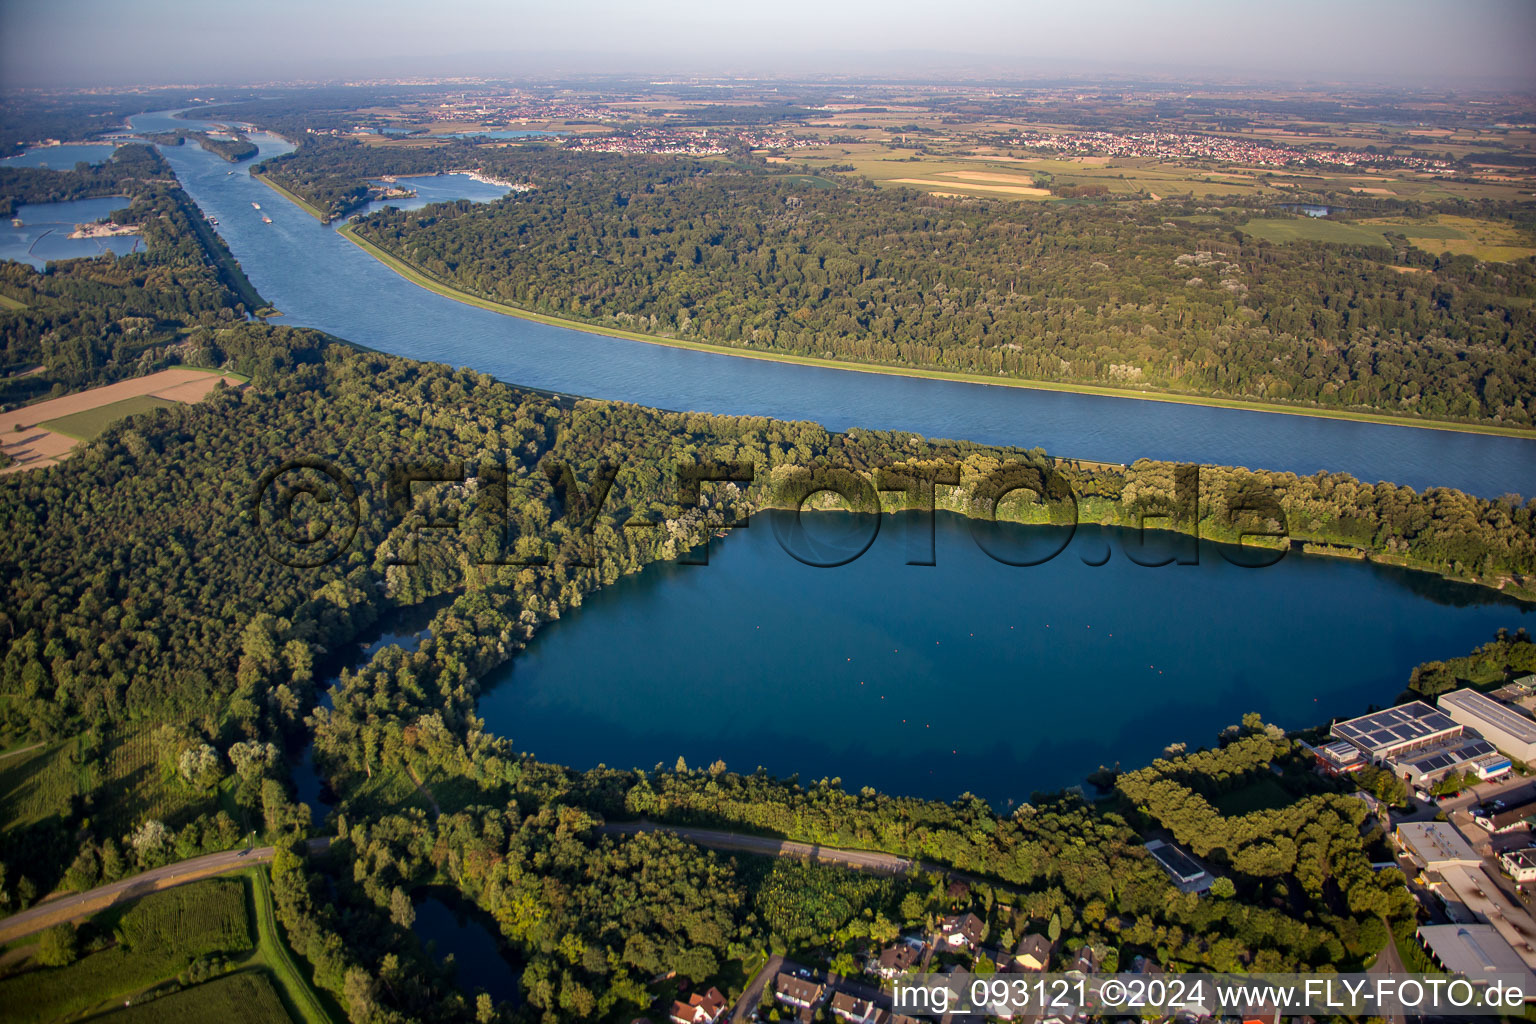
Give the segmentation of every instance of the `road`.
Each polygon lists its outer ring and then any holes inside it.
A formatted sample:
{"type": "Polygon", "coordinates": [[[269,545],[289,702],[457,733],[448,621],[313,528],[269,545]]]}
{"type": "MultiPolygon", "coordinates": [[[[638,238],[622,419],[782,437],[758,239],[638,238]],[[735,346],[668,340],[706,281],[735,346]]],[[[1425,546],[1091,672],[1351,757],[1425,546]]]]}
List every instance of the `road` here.
{"type": "MultiPolygon", "coordinates": [[[[114,905],[154,892],[271,861],[275,853],[274,846],[245,850],[232,850],[187,859],[83,892],[51,899],[0,921],[0,945],[64,922],[81,920],[114,905]]],[[[311,852],[320,852],[329,845],[329,838],[309,839],[311,852]]]]}
{"type": "Polygon", "coordinates": [[[664,831],[706,847],[777,856],[791,856],[884,873],[908,873],[915,869],[940,871],[939,867],[880,852],[845,849],[795,841],[708,829],[654,824],[647,821],[604,824],[598,830],[609,834],[632,835],[648,831],[664,831]]]}
{"type": "Polygon", "coordinates": [[[784,956],[774,954],[754,976],[736,1003],[731,1016],[732,1024],[746,1024],[753,1012],[760,1004],[764,988],[776,978],[784,963],[784,956]]]}
{"type": "MultiPolygon", "coordinates": [[[[1371,967],[1367,969],[1367,974],[1398,976],[1406,975],[1408,971],[1397,951],[1395,942],[1390,936],[1386,946],[1378,955],[1371,967]]],[[[1387,1016],[1388,1024],[1407,1024],[1405,1016],[1399,1013],[1387,1016]]]]}

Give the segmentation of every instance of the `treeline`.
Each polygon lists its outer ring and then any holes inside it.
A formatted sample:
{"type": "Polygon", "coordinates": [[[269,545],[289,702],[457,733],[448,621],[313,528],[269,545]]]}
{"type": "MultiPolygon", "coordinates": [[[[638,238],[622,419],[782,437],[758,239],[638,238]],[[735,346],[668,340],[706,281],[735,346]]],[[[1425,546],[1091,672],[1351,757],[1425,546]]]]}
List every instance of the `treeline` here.
{"type": "Polygon", "coordinates": [[[1226,226],[1164,220],[1164,211],[1103,204],[960,203],[866,183],[815,189],[792,177],[688,160],[599,157],[540,147],[486,149],[464,144],[422,148],[379,148],[327,138],[262,165],[274,179],[336,217],[365,200],[367,176],[475,167],[538,187],[493,204],[445,203],[414,211],[380,210],[357,223],[358,234],[433,278],[481,298],[584,322],[756,351],[1040,380],[1109,385],[1436,418],[1527,425],[1536,420],[1536,325],[1528,299],[1536,295],[1536,260],[1500,265],[1436,260],[1429,275],[1400,274],[1367,251],[1319,244],[1277,245],[1236,235],[1226,226]]]}
{"type": "Polygon", "coordinates": [[[1502,629],[1494,639],[1464,656],[1426,662],[1414,668],[1408,681],[1407,694],[1433,702],[1440,694],[1466,686],[1482,688],[1536,673],[1536,644],[1522,627],[1512,634],[1502,629]]]}
{"type": "MultiPolygon", "coordinates": [[[[77,94],[9,93],[0,105],[0,156],[7,156],[24,145],[52,139],[68,142],[89,139],[103,132],[123,129],[128,118],[143,112],[186,106],[194,101],[195,95],[184,90],[162,89],[128,92],[114,95],[95,92],[77,94]]],[[[239,93],[224,93],[231,99],[239,93]]]]}

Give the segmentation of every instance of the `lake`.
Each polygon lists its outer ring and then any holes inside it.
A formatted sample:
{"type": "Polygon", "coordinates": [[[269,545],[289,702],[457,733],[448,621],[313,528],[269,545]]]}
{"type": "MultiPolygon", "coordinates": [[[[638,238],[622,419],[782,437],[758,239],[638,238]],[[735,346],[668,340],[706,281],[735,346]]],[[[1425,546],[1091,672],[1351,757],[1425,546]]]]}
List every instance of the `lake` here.
{"type": "Polygon", "coordinates": [[[73,144],[35,148],[13,156],[0,159],[0,166],[43,168],[59,170],[72,170],[79,161],[94,164],[104,162],[119,148],[117,143],[107,144],[73,144]]]}
{"type": "MultiPolygon", "coordinates": [[[[317,328],[389,353],[469,367],[521,385],[665,408],[817,421],[830,429],[898,429],[994,444],[1039,445],[1056,454],[1119,463],[1146,457],[1297,471],[1344,470],[1372,482],[1385,479],[1417,487],[1443,484],[1486,496],[1536,490],[1536,439],[1509,438],[989,385],[940,381],[776,363],[633,342],[508,317],[455,302],[409,283],[258,181],[196,146],[161,148],[190,195],[221,222],[219,230],[260,293],[286,315],[277,322],[317,328]],[[249,207],[259,201],[275,223],[265,226],[249,207]]],[[[154,132],[197,126],[162,112],[134,116],[135,130],[154,132]]],[[[293,148],[274,135],[254,133],[264,159],[293,148]]]]}
{"type": "MultiPolygon", "coordinates": [[[[514,663],[487,678],[479,710],[489,729],[544,760],[578,767],[671,767],[680,755],[695,768],[723,759],[732,770],[842,778],[844,787],[948,799],[968,790],[1004,807],[1032,793],[1077,784],[1101,764],[1145,765],[1175,741],[1204,746],[1250,710],[1285,728],[1305,727],[1392,701],[1421,661],[1466,653],[1502,628],[1536,627],[1534,610],[1489,591],[1422,574],[1330,558],[1290,555],[1268,568],[1238,568],[1222,557],[1223,545],[1202,544],[1199,564],[1146,568],[1127,558],[1130,531],[1083,526],[1064,553],[1040,566],[1019,569],[995,561],[977,545],[969,520],[938,514],[935,567],[907,566],[906,531],[921,519],[911,514],[884,517],[869,552],[842,568],[814,569],[784,551],[778,535],[794,524],[790,513],[768,512],[711,546],[708,566],[656,564],[588,598],[580,610],[544,627],[514,663]]],[[[806,516],[808,540],[826,550],[858,550],[871,519],[817,512],[806,516]]],[[[1044,556],[1062,539],[1038,528],[988,523],[982,537],[997,554],[1044,556]]],[[[1150,533],[1155,550],[1170,552],[1188,539],[1150,533]]]]}
{"type": "Polygon", "coordinates": [[[458,987],[472,998],[475,991],[483,989],[497,1002],[516,1005],[519,1000],[519,979],[521,970],[502,955],[501,945],[494,931],[494,919],[475,908],[464,906],[450,888],[436,887],[424,891],[430,893],[415,903],[416,918],[412,929],[421,941],[434,943],[439,962],[450,954],[454,957],[458,987]]]}
{"type": "Polygon", "coordinates": [[[384,207],[413,210],[435,203],[467,199],[477,203],[494,201],[507,194],[508,188],[476,180],[468,174],[460,173],[398,178],[392,183],[375,178],[370,184],[385,187],[390,185],[415,191],[417,196],[385,199],[371,202],[348,218],[364,216],[384,207]]]}
{"type": "Polygon", "coordinates": [[[143,239],[136,234],[94,239],[69,239],[69,234],[80,224],[94,223],[129,205],[124,197],[104,197],[52,203],[21,205],[13,215],[23,223],[21,227],[15,227],[11,218],[0,218],[0,258],[25,262],[40,270],[48,261],[97,256],[109,251],[120,255],[141,250],[143,239]]]}
{"type": "Polygon", "coordinates": [[[1329,216],[1334,211],[1333,207],[1325,205],[1301,203],[1276,203],[1276,208],[1302,214],[1314,218],[1321,218],[1329,216]]]}

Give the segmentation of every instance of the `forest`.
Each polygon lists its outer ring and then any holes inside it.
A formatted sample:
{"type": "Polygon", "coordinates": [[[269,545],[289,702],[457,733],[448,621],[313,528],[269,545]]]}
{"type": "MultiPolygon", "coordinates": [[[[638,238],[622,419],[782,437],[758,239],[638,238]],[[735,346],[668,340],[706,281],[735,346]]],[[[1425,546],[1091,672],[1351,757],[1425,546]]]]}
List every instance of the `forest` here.
{"type": "MultiPolygon", "coordinates": [[[[1004,812],[970,795],[939,802],[725,767],[578,771],[532,759],[475,717],[481,679],[603,585],[701,544],[720,526],[835,484],[865,510],[936,507],[1020,521],[1162,522],[1219,539],[1262,531],[1509,589],[1536,572],[1536,503],[1361,482],[1339,473],[1307,476],[1141,462],[1125,468],[1063,462],[1038,449],[992,447],[759,418],[679,413],[528,391],[475,372],[368,351],[316,332],[251,322],[179,188],[148,148],[100,173],[157,232],[147,253],[0,271],[0,286],[27,306],[0,312],[7,361],[38,360],[70,385],[146,371],[169,359],[236,370],[251,383],[115,423],[57,467],[0,478],[0,747],[40,746],[21,767],[29,782],[0,796],[0,913],[260,835],[281,848],[270,873],[278,923],[318,988],[354,1022],[632,1020],[657,994],[650,980],[666,972],[728,988],[769,949],[846,967],[857,950],[966,905],[998,936],[1049,929],[1068,949],[1091,943],[1181,969],[1355,969],[1414,913],[1398,874],[1368,870],[1380,833],[1365,828],[1364,805],[1294,771],[1296,746],[1252,715],[1206,751],[1172,754],[1143,770],[1109,775],[1105,804],[1049,793],[1004,812]],[[415,894],[444,885],[491,917],[520,969],[525,1002],[517,1008],[457,990],[412,929],[415,894]],[[915,875],[883,880],[716,853],[668,835],[614,836],[604,824],[639,817],[895,852],[930,865],[915,875]],[[1230,877],[1231,891],[1205,900],[1176,892],[1138,836],[1154,825],[1186,838],[1230,877]],[[381,616],[432,601],[442,604],[419,647],[383,646],[320,700],[320,681],[381,616]],[[1278,809],[1224,815],[1220,798],[1275,765],[1292,802],[1278,809]],[[311,739],[318,769],[338,803],[324,823],[296,800],[291,773],[311,739]],[[323,488],[331,470],[354,482],[358,504],[298,500],[323,488]],[[308,835],[333,836],[328,853],[308,852],[308,835]]],[[[70,1001],[77,993],[39,964],[0,983],[70,1001]]],[[[180,958],[148,940],[137,947],[181,968],[180,958]]],[[[44,183],[22,174],[14,195],[44,183]]]]}
{"type": "Polygon", "coordinates": [[[893,366],[1518,426],[1536,423],[1536,330],[1530,299],[1536,296],[1536,259],[1504,264],[1438,258],[1400,244],[1394,255],[1333,244],[1270,244],[1220,220],[1118,203],[959,202],[854,180],[836,185],[740,163],[580,154],[542,146],[487,148],[464,144],[388,149],[328,138],[311,140],[259,169],[334,218],[364,202],[368,177],[473,168],[536,187],[489,204],[447,203],[411,211],[382,209],[355,223],[357,234],[430,277],[481,299],[593,324],[747,350],[893,366]]]}

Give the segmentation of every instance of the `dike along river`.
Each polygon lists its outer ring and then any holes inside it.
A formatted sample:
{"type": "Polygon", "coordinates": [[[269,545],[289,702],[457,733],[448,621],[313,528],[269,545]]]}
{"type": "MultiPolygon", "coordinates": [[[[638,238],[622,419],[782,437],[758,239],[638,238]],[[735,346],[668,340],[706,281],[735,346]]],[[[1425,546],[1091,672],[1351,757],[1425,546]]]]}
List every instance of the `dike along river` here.
{"type": "MultiPolygon", "coordinates": [[[[1383,425],[797,366],[622,340],[522,320],[467,306],[410,284],[247,173],[250,161],[234,166],[190,143],[162,149],[193,199],[220,223],[218,229],[260,293],[285,315],[275,322],[318,328],[369,347],[413,358],[466,366],[521,385],[672,409],[814,420],[835,431],[857,426],[1028,447],[1040,446],[1053,454],[1119,463],[1143,457],[1295,471],[1342,470],[1371,482],[1387,480],[1420,488],[1443,484],[1488,497],[1536,491],[1536,441],[1383,425]]],[[[135,130],[154,132],[199,125],[160,113],[133,117],[135,130]]],[[[278,137],[256,134],[260,160],[292,148],[278,137]]],[[[462,196],[491,199],[497,191],[465,181],[462,196]]]]}

